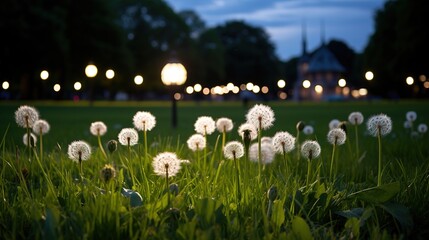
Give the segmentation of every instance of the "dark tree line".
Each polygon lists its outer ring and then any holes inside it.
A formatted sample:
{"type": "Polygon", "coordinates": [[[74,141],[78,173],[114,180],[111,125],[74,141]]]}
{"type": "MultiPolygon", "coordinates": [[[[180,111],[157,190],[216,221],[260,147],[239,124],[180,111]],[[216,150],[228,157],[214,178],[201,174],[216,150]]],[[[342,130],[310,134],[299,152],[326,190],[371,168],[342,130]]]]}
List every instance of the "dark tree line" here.
{"type": "Polygon", "coordinates": [[[148,91],[157,92],[166,91],[160,80],[160,70],[175,55],[188,69],[188,84],[200,83],[205,86],[213,86],[233,82],[237,84],[251,81],[261,85],[272,85],[282,74],[281,62],[275,54],[275,49],[268,36],[261,28],[251,26],[243,22],[233,21],[208,29],[203,20],[193,11],[174,12],[163,0],[65,0],[61,1],[49,0],[32,1],[28,0],[5,0],[0,3],[0,31],[4,33],[0,39],[0,80],[12,83],[10,91],[14,92],[17,98],[29,99],[50,97],[69,98],[73,93],[73,83],[80,80],[85,88],[92,87],[97,98],[111,98],[116,91],[124,91],[134,94],[141,94],[148,91]],[[95,79],[87,79],[83,71],[87,63],[94,63],[100,71],[95,79]],[[133,77],[138,74],[144,76],[144,83],[140,87],[133,84],[133,77]],[[108,69],[115,69],[115,79],[107,80],[103,73],[108,69]],[[45,68],[50,74],[48,81],[41,81],[39,75],[45,68]],[[61,84],[63,90],[59,93],[53,93],[52,86],[55,82],[61,84]]]}
{"type": "MultiPolygon", "coordinates": [[[[73,83],[79,80],[83,85],[83,92],[91,88],[97,98],[110,99],[120,90],[138,96],[147,92],[166,93],[166,88],[161,84],[160,70],[174,55],[188,68],[188,85],[199,83],[209,87],[233,82],[237,84],[250,82],[274,88],[277,79],[284,78],[289,84],[296,80],[296,58],[283,62],[276,56],[274,46],[264,30],[241,21],[230,21],[214,27],[207,27],[204,21],[194,12],[189,10],[176,13],[162,0],[18,0],[2,0],[0,6],[0,82],[9,81],[14,98],[28,99],[45,98],[69,98],[74,94],[73,83]],[[83,71],[88,63],[95,63],[99,70],[97,77],[88,80],[83,71]],[[136,74],[144,76],[144,85],[137,86],[132,82],[136,74]],[[50,72],[49,81],[41,81],[39,75],[44,68],[50,72]],[[111,80],[106,79],[104,72],[110,68],[115,70],[115,77],[111,80]],[[58,82],[62,87],[61,93],[54,93],[51,86],[58,82]]],[[[426,19],[429,11],[428,2],[423,0],[388,0],[382,9],[375,13],[375,32],[370,38],[364,52],[357,54],[343,42],[332,40],[327,45],[348,71],[343,76],[354,85],[367,87],[374,93],[384,97],[395,96],[413,96],[427,94],[422,87],[405,85],[405,76],[412,76],[420,84],[418,77],[422,75],[428,76],[429,33],[426,29],[426,19]],[[364,82],[363,75],[365,70],[372,70],[376,77],[372,82],[364,82]]]]}
{"type": "Polygon", "coordinates": [[[419,78],[424,76],[429,77],[429,35],[428,26],[429,2],[424,0],[390,0],[385,3],[384,8],[378,11],[375,16],[375,32],[370,38],[362,57],[362,70],[369,69],[373,71],[375,76],[374,80],[368,83],[369,87],[374,93],[384,97],[419,97],[428,95],[428,89],[424,89],[422,81],[419,78]],[[413,77],[415,82],[412,86],[408,86],[404,80],[409,76],[413,77]]]}

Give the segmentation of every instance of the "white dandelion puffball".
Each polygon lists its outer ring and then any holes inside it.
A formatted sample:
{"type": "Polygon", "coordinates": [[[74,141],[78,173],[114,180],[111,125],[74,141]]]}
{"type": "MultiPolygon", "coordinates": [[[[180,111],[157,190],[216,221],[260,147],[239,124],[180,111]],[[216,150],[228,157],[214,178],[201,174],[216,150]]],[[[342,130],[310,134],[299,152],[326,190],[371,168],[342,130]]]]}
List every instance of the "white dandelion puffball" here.
{"type": "Polygon", "coordinates": [[[317,141],[307,140],[302,144],[301,149],[301,154],[306,158],[311,160],[316,158],[320,155],[321,151],[321,148],[318,142],[317,141]]]}
{"type": "Polygon", "coordinates": [[[248,123],[252,124],[258,129],[256,130],[261,130],[258,128],[266,129],[270,128],[275,120],[274,115],[274,111],[269,106],[261,104],[257,104],[251,108],[246,115],[246,119],[248,123]]]}
{"type": "Polygon", "coordinates": [[[198,133],[194,134],[188,138],[187,143],[189,149],[195,152],[196,151],[204,149],[206,146],[206,138],[202,135],[198,133]]]}
{"type": "Polygon", "coordinates": [[[280,154],[287,153],[291,151],[295,148],[295,137],[290,134],[289,132],[285,131],[280,131],[282,132],[278,132],[273,136],[272,140],[272,144],[274,148],[275,152],[280,153],[280,154]]]}
{"type": "Polygon", "coordinates": [[[36,146],[37,141],[37,137],[34,135],[36,134],[30,133],[30,139],[28,139],[28,136],[26,132],[23,136],[23,141],[24,145],[28,146],[28,140],[30,140],[30,146],[32,146],[32,147],[36,146]]]}
{"type": "Polygon", "coordinates": [[[310,125],[306,125],[303,130],[303,133],[306,135],[310,135],[314,133],[314,128],[310,125]]]}
{"type": "Polygon", "coordinates": [[[238,159],[244,156],[244,147],[242,143],[238,141],[231,141],[226,144],[223,151],[224,155],[227,159],[232,159],[230,160],[238,159]]]}
{"type": "Polygon", "coordinates": [[[344,130],[340,128],[336,128],[332,129],[328,132],[327,137],[328,142],[333,145],[341,145],[345,143],[346,139],[346,134],[344,130]]]}
{"type": "Polygon", "coordinates": [[[373,116],[368,120],[367,125],[367,129],[371,135],[375,137],[380,133],[381,136],[384,136],[388,134],[392,131],[392,122],[390,117],[384,114],[379,114],[374,116],[373,116]]]}
{"type": "Polygon", "coordinates": [[[91,134],[95,136],[103,136],[107,131],[107,126],[101,121],[97,121],[92,123],[91,122],[90,130],[91,134]]]}
{"type": "Polygon", "coordinates": [[[154,157],[153,160],[152,164],[154,171],[155,174],[163,177],[167,177],[167,173],[168,173],[168,177],[172,177],[176,175],[178,175],[177,174],[181,168],[181,160],[178,159],[175,153],[169,152],[163,152],[154,157]]]}
{"type": "MultiPolygon", "coordinates": [[[[273,146],[271,143],[261,143],[261,160],[262,164],[268,164],[272,162],[273,162],[275,154],[273,146]]],[[[254,143],[250,146],[249,151],[249,160],[253,162],[258,162],[258,143],[254,143]]]]}
{"type": "Polygon", "coordinates": [[[138,142],[138,135],[137,131],[133,128],[123,128],[118,135],[118,139],[121,144],[125,146],[129,145],[130,146],[136,145],[138,142]]]}
{"type": "Polygon", "coordinates": [[[412,124],[412,122],[408,120],[404,121],[404,128],[408,129],[411,128],[412,124]]]}
{"type": "Polygon", "coordinates": [[[33,107],[28,106],[26,105],[22,105],[24,106],[20,106],[15,112],[15,118],[16,122],[20,127],[27,128],[32,128],[33,124],[39,119],[39,114],[37,110],[33,107]]]}
{"type": "Polygon", "coordinates": [[[406,114],[406,119],[411,122],[414,122],[417,118],[417,113],[413,111],[408,111],[406,114]]]}
{"type": "Polygon", "coordinates": [[[353,125],[359,125],[363,123],[364,119],[364,117],[362,113],[360,112],[353,112],[349,114],[348,119],[349,123],[353,125]]]}
{"type": "Polygon", "coordinates": [[[91,149],[89,145],[89,144],[84,141],[80,140],[76,141],[73,141],[68,147],[68,155],[70,159],[77,162],[81,161],[85,161],[89,159],[91,154],[91,149]]]}
{"type": "Polygon", "coordinates": [[[423,133],[422,134],[427,132],[428,128],[426,124],[422,123],[418,125],[417,129],[419,133],[423,133]]]}
{"type": "Polygon", "coordinates": [[[195,129],[196,132],[201,134],[204,135],[208,135],[212,134],[215,130],[216,127],[215,126],[216,124],[212,117],[206,116],[199,116],[194,125],[195,129]]]}
{"type": "Polygon", "coordinates": [[[248,123],[243,123],[243,124],[239,126],[238,130],[238,134],[240,135],[243,140],[246,134],[247,133],[250,138],[250,140],[255,140],[257,137],[257,131],[256,127],[252,124],[248,123]]]}
{"type": "Polygon", "coordinates": [[[332,119],[329,123],[329,128],[330,130],[336,128],[340,127],[339,126],[340,122],[338,119],[332,119]]]}
{"type": "Polygon", "coordinates": [[[40,120],[35,121],[32,128],[33,132],[38,135],[43,135],[49,132],[50,128],[50,127],[49,123],[45,120],[44,120],[38,119],[40,120]]]}
{"type": "Polygon", "coordinates": [[[231,119],[223,117],[216,120],[216,127],[218,131],[222,133],[225,132],[230,132],[233,128],[233,123],[231,119]]]}
{"type": "Polygon", "coordinates": [[[138,111],[134,116],[133,118],[133,122],[134,126],[137,130],[144,131],[150,131],[155,127],[156,123],[156,118],[149,112],[142,111],[138,111]]]}

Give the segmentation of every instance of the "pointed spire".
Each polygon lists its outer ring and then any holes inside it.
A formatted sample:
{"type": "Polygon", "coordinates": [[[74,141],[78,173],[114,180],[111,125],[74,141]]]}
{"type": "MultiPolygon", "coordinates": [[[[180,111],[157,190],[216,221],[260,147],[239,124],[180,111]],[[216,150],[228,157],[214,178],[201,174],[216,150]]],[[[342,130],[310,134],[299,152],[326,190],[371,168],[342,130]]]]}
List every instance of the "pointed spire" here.
{"type": "Polygon", "coordinates": [[[302,56],[307,55],[307,42],[306,29],[306,25],[305,18],[302,23],[302,56]]]}
{"type": "Polygon", "coordinates": [[[324,46],[325,46],[325,28],[323,18],[321,21],[321,45],[324,46]]]}

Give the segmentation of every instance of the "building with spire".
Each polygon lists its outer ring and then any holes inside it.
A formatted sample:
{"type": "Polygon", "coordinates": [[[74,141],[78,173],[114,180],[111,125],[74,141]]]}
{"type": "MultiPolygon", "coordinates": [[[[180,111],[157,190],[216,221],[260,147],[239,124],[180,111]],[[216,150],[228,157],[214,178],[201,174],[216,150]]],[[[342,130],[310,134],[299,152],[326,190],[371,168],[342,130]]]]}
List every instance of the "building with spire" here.
{"type": "Polygon", "coordinates": [[[338,85],[338,81],[343,73],[345,72],[345,68],[337,59],[325,44],[323,29],[322,26],[321,42],[321,46],[316,49],[313,53],[309,54],[307,51],[307,41],[305,24],[303,24],[302,33],[302,54],[299,59],[297,65],[297,77],[293,91],[293,100],[325,100],[334,99],[337,97],[341,96],[341,89],[338,85]]]}

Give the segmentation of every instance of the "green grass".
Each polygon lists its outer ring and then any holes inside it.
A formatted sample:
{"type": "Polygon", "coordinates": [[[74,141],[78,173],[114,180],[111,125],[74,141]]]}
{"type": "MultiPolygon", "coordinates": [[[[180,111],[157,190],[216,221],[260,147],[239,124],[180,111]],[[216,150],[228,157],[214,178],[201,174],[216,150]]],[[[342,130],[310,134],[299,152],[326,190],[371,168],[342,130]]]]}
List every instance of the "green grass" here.
{"type": "Polygon", "coordinates": [[[272,136],[278,131],[287,131],[296,136],[295,124],[300,120],[315,127],[315,133],[310,136],[300,135],[300,142],[306,139],[318,140],[322,149],[322,156],[310,162],[312,171],[310,185],[306,185],[308,163],[303,159],[297,160],[296,152],[288,153],[285,162],[279,154],[272,164],[267,165],[258,179],[258,165],[239,159],[242,199],[237,203],[235,168],[233,161],[224,160],[219,149],[221,139],[217,131],[208,137],[207,163],[202,165],[203,151],[198,155],[187,148],[186,141],[194,132],[194,123],[199,116],[226,117],[233,119],[235,129],[227,135],[228,140],[240,140],[236,130],[245,120],[245,115],[254,102],[245,107],[239,102],[178,102],[179,128],[171,129],[170,102],[144,102],[94,102],[91,106],[86,102],[0,102],[0,128],[3,138],[1,142],[0,217],[0,237],[4,239],[37,238],[82,239],[106,238],[127,239],[264,239],[306,239],[310,237],[317,239],[348,238],[392,239],[401,238],[424,239],[428,234],[429,164],[428,133],[413,139],[403,127],[406,111],[415,111],[418,115],[416,123],[429,123],[428,101],[322,103],[266,102],[275,111],[274,127],[262,133],[266,136],[272,136]],[[150,159],[160,152],[173,151],[182,159],[190,159],[191,165],[184,165],[178,175],[169,180],[179,186],[179,194],[171,196],[173,209],[168,208],[165,179],[154,175],[150,161],[144,162],[142,135],[138,146],[131,147],[131,155],[123,145],[106,160],[97,148],[97,138],[89,133],[90,123],[103,120],[109,131],[102,137],[103,143],[116,138],[122,128],[133,127],[132,118],[137,111],[149,111],[157,118],[157,126],[148,133],[150,159]],[[328,123],[335,118],[344,122],[352,111],[361,111],[367,120],[372,114],[385,113],[393,119],[393,132],[382,139],[383,185],[377,188],[378,147],[376,138],[365,135],[365,124],[359,126],[360,152],[364,154],[360,161],[355,154],[354,130],[348,125],[348,138],[345,144],[337,147],[336,151],[333,181],[328,180],[332,147],[327,142],[328,123]],[[26,129],[19,128],[14,119],[14,113],[18,107],[26,104],[37,108],[41,117],[50,123],[52,129],[44,137],[44,160],[39,162],[37,149],[30,155],[21,140],[26,129]],[[84,182],[79,181],[79,166],[67,158],[67,147],[73,140],[86,140],[94,149],[91,159],[83,162],[84,182]],[[100,179],[100,171],[106,163],[116,163],[117,177],[108,185],[100,179]],[[277,197],[271,202],[267,197],[267,190],[273,186],[277,188],[277,197]],[[123,193],[123,189],[132,189],[131,198],[123,193]],[[268,217],[268,205],[273,215],[268,217]]]}

